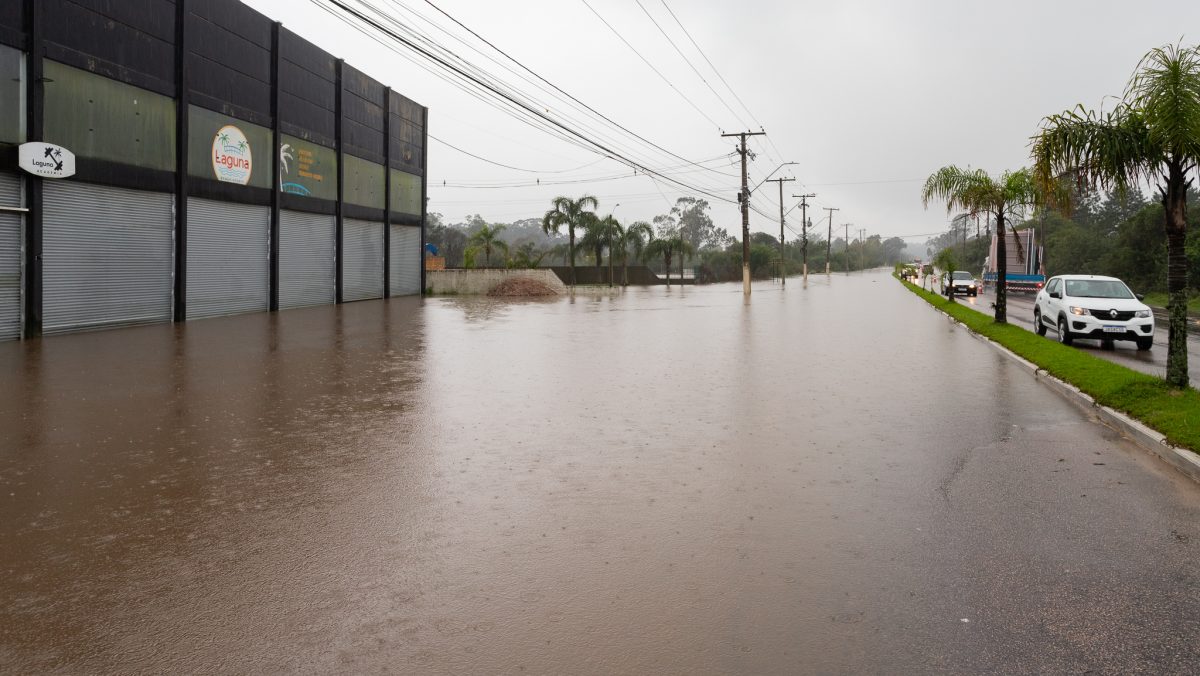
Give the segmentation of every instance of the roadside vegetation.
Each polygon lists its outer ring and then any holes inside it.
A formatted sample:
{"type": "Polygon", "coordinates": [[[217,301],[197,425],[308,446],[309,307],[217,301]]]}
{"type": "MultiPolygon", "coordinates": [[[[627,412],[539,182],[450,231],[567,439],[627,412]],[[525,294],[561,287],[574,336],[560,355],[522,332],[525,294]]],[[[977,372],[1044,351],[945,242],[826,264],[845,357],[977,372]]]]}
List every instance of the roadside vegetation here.
{"type": "Polygon", "coordinates": [[[908,289],[920,296],[933,306],[961,322],[972,331],[998,343],[1054,376],[1075,386],[1104,406],[1129,414],[1167,437],[1172,444],[1200,453],[1200,392],[1190,387],[1174,388],[1161,379],[1126,368],[1037,335],[1019,326],[997,323],[990,317],[963,304],[952,302],[938,294],[929,292],[907,281],[900,280],[908,289]]]}
{"type": "MultiPolygon", "coordinates": [[[[740,231],[740,222],[717,223],[712,217],[710,204],[704,199],[680,197],[671,209],[648,222],[622,223],[614,214],[619,204],[601,206],[600,199],[586,195],[576,198],[560,195],[543,215],[506,223],[492,222],[478,214],[468,215],[463,222],[448,223],[441,213],[431,212],[427,215],[426,240],[444,259],[446,268],[571,266],[569,278],[576,279],[575,268],[585,264],[597,272],[587,278],[628,282],[628,265],[643,264],[662,277],[669,273],[677,278],[690,269],[699,284],[742,280],[742,249],[740,241],[728,233],[740,231]],[[674,240],[669,258],[662,244],[655,245],[652,256],[646,252],[655,240],[674,240]]],[[[912,258],[902,238],[883,238],[877,235],[847,240],[839,236],[829,242],[828,235],[847,231],[830,222],[801,224],[798,218],[787,221],[788,234],[782,249],[782,272],[790,277],[801,273],[806,251],[810,274],[824,270],[827,260],[833,272],[876,268],[912,258]]],[[[768,279],[781,274],[779,238],[765,231],[751,234],[750,265],[753,279],[768,279]]]]}
{"type": "MultiPolygon", "coordinates": [[[[961,258],[974,270],[990,240],[980,236],[978,215],[986,214],[986,232],[1005,233],[1005,221],[1015,224],[1025,210],[1032,210],[1036,220],[1025,221],[1024,227],[1041,226],[1045,274],[1102,274],[1121,278],[1141,293],[1166,291],[1168,341],[1166,382],[1179,389],[1188,388],[1187,315],[1200,284],[1200,238],[1188,223],[1196,218],[1194,182],[1200,167],[1200,47],[1179,44],[1150,49],[1138,64],[1121,97],[1110,109],[1091,110],[1082,105],[1044,118],[1032,141],[1032,168],[1002,173],[997,180],[980,171],[947,166],[929,177],[922,191],[923,202],[938,201],[966,213],[952,219],[952,231],[927,248],[929,255],[961,243],[961,258]],[[1069,221],[1079,206],[1085,223],[1105,212],[1107,227],[1082,227],[1069,221]],[[1148,205],[1140,190],[1149,185],[1156,193],[1158,205],[1148,205]],[[968,246],[970,221],[974,220],[977,241],[968,246]],[[1100,209],[1100,193],[1108,196],[1100,209]]],[[[1006,284],[996,286],[995,323],[1006,322],[1006,284]]],[[[996,255],[997,278],[1005,279],[1006,237],[998,237],[996,255]]]]}

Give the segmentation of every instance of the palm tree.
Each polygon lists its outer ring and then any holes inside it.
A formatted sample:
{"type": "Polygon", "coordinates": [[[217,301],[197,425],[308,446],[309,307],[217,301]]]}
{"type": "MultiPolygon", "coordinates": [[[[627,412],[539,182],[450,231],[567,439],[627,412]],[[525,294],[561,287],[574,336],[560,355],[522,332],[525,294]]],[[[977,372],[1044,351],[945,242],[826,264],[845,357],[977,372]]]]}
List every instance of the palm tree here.
{"type": "MultiPolygon", "coordinates": [[[[1187,319],[1186,194],[1193,181],[1188,175],[1200,166],[1200,46],[1169,45],[1149,51],[1141,60],[1116,108],[1108,113],[1085,110],[1083,106],[1044,118],[1041,130],[1034,139],[1033,155],[1036,180],[1044,186],[1054,185],[1064,175],[1074,176],[1079,189],[1095,188],[1122,193],[1147,181],[1157,188],[1164,208],[1168,269],[1168,351],[1166,381],[1173,387],[1188,387],[1187,319]]],[[[1069,207],[1069,199],[1059,199],[1069,207]]]]}
{"type": "Polygon", "coordinates": [[[612,287],[614,278],[613,269],[614,262],[613,257],[614,250],[622,239],[624,234],[624,230],[618,221],[610,214],[602,219],[598,218],[592,219],[588,227],[588,232],[585,240],[595,248],[598,272],[597,276],[599,280],[599,266],[601,258],[602,249],[607,248],[609,253],[608,260],[609,265],[608,286],[612,287]]]}
{"type": "Polygon", "coordinates": [[[635,259],[641,259],[647,243],[653,239],[653,231],[649,223],[642,221],[638,221],[625,228],[617,245],[621,253],[623,274],[622,279],[622,286],[628,286],[628,268],[629,248],[633,248],[635,259]]]}
{"type": "Polygon", "coordinates": [[[596,270],[595,283],[599,284],[602,280],[601,269],[603,261],[603,252],[605,245],[605,239],[604,232],[606,228],[604,221],[598,214],[588,212],[582,215],[582,224],[585,232],[579,243],[582,249],[592,249],[594,253],[594,263],[596,270]]]}
{"type": "Polygon", "coordinates": [[[544,215],[542,225],[545,234],[558,233],[561,226],[567,226],[569,236],[568,255],[571,271],[570,283],[573,287],[576,283],[575,262],[575,229],[584,225],[584,214],[591,213],[586,210],[589,206],[593,209],[598,208],[598,201],[594,196],[585,195],[575,200],[560,196],[553,199],[553,208],[544,215]]]}
{"type": "Polygon", "coordinates": [[[667,236],[652,240],[646,247],[643,254],[647,259],[652,258],[662,257],[667,278],[667,286],[670,286],[671,261],[676,254],[681,257],[686,254],[694,253],[693,247],[677,232],[669,232],[667,236]]]}
{"type": "Polygon", "coordinates": [[[490,267],[490,259],[493,249],[504,251],[507,255],[508,249],[507,243],[499,239],[499,233],[507,227],[502,224],[498,224],[491,226],[485,224],[469,238],[469,242],[477,247],[481,247],[485,254],[485,267],[490,267]]]}
{"type": "Polygon", "coordinates": [[[1006,234],[1004,228],[1006,218],[1017,219],[1031,206],[1038,201],[1040,193],[1029,170],[1024,168],[1011,172],[1005,171],[996,179],[981,170],[964,169],[951,165],[942,168],[928,177],[922,191],[922,199],[926,209],[931,200],[945,201],[948,213],[959,209],[972,214],[987,213],[995,216],[997,225],[997,242],[996,261],[997,277],[994,322],[1006,324],[1007,274],[1006,234]]]}

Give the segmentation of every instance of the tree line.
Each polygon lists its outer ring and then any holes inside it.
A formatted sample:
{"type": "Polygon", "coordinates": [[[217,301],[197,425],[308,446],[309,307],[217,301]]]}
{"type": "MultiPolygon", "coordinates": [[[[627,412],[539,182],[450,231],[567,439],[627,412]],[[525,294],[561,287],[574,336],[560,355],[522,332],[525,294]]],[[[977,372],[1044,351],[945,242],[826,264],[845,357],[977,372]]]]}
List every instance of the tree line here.
{"type": "MultiPolygon", "coordinates": [[[[692,271],[697,283],[733,282],[741,280],[742,256],[741,243],[713,221],[707,200],[681,196],[670,210],[647,221],[624,223],[602,209],[597,198],[587,195],[576,198],[559,196],[541,218],[528,218],[509,223],[489,222],[478,214],[467,216],[463,222],[448,224],[440,213],[428,214],[426,240],[435,246],[450,268],[498,267],[525,268],[555,265],[573,267],[579,264],[609,268],[609,279],[626,280],[626,274],[617,275],[616,269],[642,263],[659,275],[682,275],[692,271]]],[[[750,266],[754,279],[800,274],[806,261],[810,271],[824,271],[827,260],[834,271],[867,269],[901,262],[906,256],[904,240],[873,235],[862,241],[836,237],[829,244],[821,229],[809,223],[806,239],[789,232],[781,251],[777,236],[759,231],[751,235],[750,266]]]]}

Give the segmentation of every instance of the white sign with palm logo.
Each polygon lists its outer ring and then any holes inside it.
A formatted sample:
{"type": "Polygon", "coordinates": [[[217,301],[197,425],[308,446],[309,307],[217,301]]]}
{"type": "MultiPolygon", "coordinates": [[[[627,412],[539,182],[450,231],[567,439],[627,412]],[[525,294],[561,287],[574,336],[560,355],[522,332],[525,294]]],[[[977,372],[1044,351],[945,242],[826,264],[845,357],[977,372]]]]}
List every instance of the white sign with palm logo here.
{"type": "Polygon", "coordinates": [[[28,142],[19,146],[18,161],[20,167],[31,174],[47,178],[66,178],[75,174],[75,157],[73,153],[65,148],[54,144],[42,142],[28,142]]]}
{"type": "Polygon", "coordinates": [[[226,125],[219,130],[214,138],[212,150],[212,164],[215,177],[220,181],[245,185],[249,183],[252,172],[252,154],[250,145],[242,131],[234,125],[226,125]]]}

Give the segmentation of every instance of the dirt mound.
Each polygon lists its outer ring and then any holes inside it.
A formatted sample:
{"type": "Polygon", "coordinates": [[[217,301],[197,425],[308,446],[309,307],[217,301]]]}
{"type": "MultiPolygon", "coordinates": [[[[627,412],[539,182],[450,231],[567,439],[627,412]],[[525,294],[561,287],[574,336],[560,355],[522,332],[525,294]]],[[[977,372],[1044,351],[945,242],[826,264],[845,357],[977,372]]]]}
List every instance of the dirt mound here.
{"type": "Polygon", "coordinates": [[[547,284],[539,280],[523,277],[515,277],[504,281],[491,288],[486,295],[490,297],[518,297],[541,296],[556,296],[559,292],[547,284]]]}

